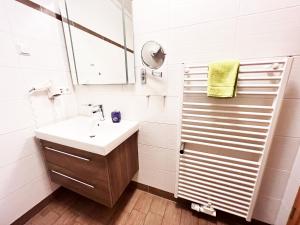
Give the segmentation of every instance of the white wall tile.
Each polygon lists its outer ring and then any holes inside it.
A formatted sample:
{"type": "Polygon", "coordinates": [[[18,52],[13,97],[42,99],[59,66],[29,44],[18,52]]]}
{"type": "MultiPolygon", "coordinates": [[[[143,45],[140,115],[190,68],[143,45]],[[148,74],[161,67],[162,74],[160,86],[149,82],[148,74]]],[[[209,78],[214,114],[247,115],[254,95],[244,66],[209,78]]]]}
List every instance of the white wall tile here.
{"type": "Polygon", "coordinates": [[[236,19],[224,19],[226,20],[210,22],[181,28],[179,28],[170,30],[170,38],[169,53],[168,55],[170,64],[180,63],[203,62],[207,62],[211,60],[226,58],[232,58],[234,51],[234,46],[236,23],[236,19]]]}
{"type": "Polygon", "coordinates": [[[139,170],[135,175],[133,178],[134,181],[138,182],[143,184],[150,185],[150,183],[153,185],[151,181],[153,181],[155,179],[155,175],[152,170],[144,169],[146,170],[139,169],[139,170]]]}
{"type": "Polygon", "coordinates": [[[34,179],[41,176],[42,174],[46,174],[46,168],[41,154],[35,154],[23,158],[19,160],[4,167],[0,168],[0,199],[4,198],[13,192],[30,182],[34,179]]]}
{"type": "Polygon", "coordinates": [[[18,63],[19,61],[16,48],[13,41],[12,36],[10,33],[5,32],[5,33],[0,31],[0,50],[1,48],[0,55],[0,66],[6,66],[15,67],[20,63],[18,63]]]}
{"type": "Polygon", "coordinates": [[[121,110],[122,116],[125,119],[139,121],[143,121],[145,117],[147,109],[148,109],[148,104],[147,97],[143,96],[136,96],[124,95],[119,97],[119,99],[123,102],[117,106],[116,102],[112,102],[111,105],[111,111],[109,111],[109,116],[110,118],[110,113],[113,109],[117,109],[116,108],[121,110]]]}
{"type": "Polygon", "coordinates": [[[274,198],[277,199],[281,199],[284,193],[285,189],[289,176],[289,172],[274,169],[268,168],[267,167],[264,173],[263,178],[263,179],[260,190],[260,195],[266,197],[274,198]]]}
{"type": "Polygon", "coordinates": [[[8,100],[4,100],[0,101],[1,106],[0,117],[0,123],[1,125],[0,130],[0,134],[6,133],[21,129],[26,128],[33,126],[33,119],[29,103],[26,99],[21,99],[12,101],[8,100]]]}
{"type": "Polygon", "coordinates": [[[175,172],[162,171],[154,170],[156,169],[148,170],[142,170],[140,169],[134,179],[136,181],[159,189],[164,190],[171,193],[174,193],[175,189],[175,172]]]}
{"type": "Polygon", "coordinates": [[[4,135],[0,135],[0,142],[3,149],[0,152],[0,168],[10,163],[17,161],[17,160],[30,155],[34,153],[37,153],[39,150],[36,140],[34,138],[35,134],[32,128],[27,128],[29,129],[25,129],[10,133],[4,135]]]}
{"type": "Polygon", "coordinates": [[[0,81],[0,99],[3,100],[9,98],[22,98],[26,94],[29,89],[26,90],[25,86],[24,85],[24,79],[23,79],[21,70],[17,68],[9,67],[0,67],[0,73],[2,78],[3,78],[1,83],[0,81]]]}
{"type": "Polygon", "coordinates": [[[177,149],[176,143],[177,137],[177,125],[158,123],[143,122],[140,124],[139,139],[140,140],[138,140],[140,144],[150,145],[159,147],[173,149],[177,149]]]}
{"type": "Polygon", "coordinates": [[[54,44],[43,41],[38,40],[31,38],[24,38],[17,35],[14,40],[17,46],[21,42],[30,55],[28,56],[18,56],[22,67],[27,68],[41,69],[63,71],[68,71],[67,53],[63,45],[54,44]]]}
{"type": "Polygon", "coordinates": [[[297,44],[300,37],[300,21],[299,19],[300,7],[295,7],[271,12],[239,17],[238,20],[237,27],[236,56],[242,58],[270,57],[279,56],[299,54],[300,52],[300,46],[297,44]]]}
{"type": "Polygon", "coordinates": [[[150,186],[152,186],[156,187],[159,189],[161,189],[171,193],[174,193],[175,191],[175,184],[176,174],[175,172],[163,171],[155,171],[155,179],[153,179],[152,183],[154,184],[150,186]]]}
{"type": "Polygon", "coordinates": [[[63,95],[58,98],[59,100],[57,104],[53,107],[57,107],[57,111],[60,112],[60,116],[59,119],[64,119],[72,117],[78,115],[78,112],[77,101],[74,95],[74,93],[66,95],[63,95]]]}
{"type": "Polygon", "coordinates": [[[170,8],[170,26],[175,27],[188,25],[206,22],[212,20],[218,20],[237,16],[238,12],[239,0],[225,0],[221,1],[215,0],[206,1],[192,0],[187,0],[183,1],[179,0],[171,1],[170,8]]]}
{"type": "Polygon", "coordinates": [[[278,215],[274,224],[277,225],[286,225],[287,220],[291,212],[291,208],[289,207],[287,207],[283,204],[285,203],[282,203],[280,208],[278,212],[278,215]]]}
{"type": "Polygon", "coordinates": [[[145,118],[142,120],[149,122],[165,123],[170,124],[177,124],[179,120],[179,102],[178,97],[158,96],[150,96],[149,99],[148,106],[145,113],[145,118]]]}
{"type": "Polygon", "coordinates": [[[27,184],[23,187],[16,191],[8,195],[7,197],[0,200],[0,206],[1,216],[0,220],[1,224],[11,224],[15,220],[21,216],[31,208],[38,203],[43,199],[49,195],[53,190],[49,182],[49,177],[44,175],[27,184]]]}
{"type": "Polygon", "coordinates": [[[57,20],[41,12],[42,11],[35,10],[27,6],[16,1],[11,1],[8,5],[9,17],[12,28],[13,34],[24,37],[36,39],[43,41],[50,42],[48,43],[62,44],[64,40],[63,37],[61,22],[57,20]]]}
{"type": "Polygon", "coordinates": [[[135,34],[148,32],[161,30],[167,28],[169,25],[169,0],[150,0],[152,1],[144,0],[135,0],[132,5],[133,9],[133,16],[134,30],[135,34]]]}
{"type": "Polygon", "coordinates": [[[172,96],[176,96],[181,97],[183,93],[183,77],[184,65],[182,64],[175,64],[171,65],[168,65],[167,70],[167,75],[166,73],[167,79],[167,88],[166,86],[167,91],[166,91],[168,95],[172,96]]]}
{"type": "Polygon", "coordinates": [[[283,102],[280,115],[279,118],[278,124],[276,128],[276,135],[283,136],[296,137],[300,137],[300,123],[294,121],[299,117],[300,113],[300,99],[284,99],[283,102]]]}
{"type": "Polygon", "coordinates": [[[285,94],[285,98],[300,98],[300,62],[300,58],[299,56],[295,56],[294,59],[293,64],[289,78],[286,89],[285,94]]]}
{"type": "Polygon", "coordinates": [[[7,9],[7,1],[0,1],[0,31],[4,31],[8,32],[11,31],[11,25],[7,20],[8,16],[7,9]]]}
{"type": "Polygon", "coordinates": [[[298,5],[296,6],[300,5],[300,1],[298,0],[289,0],[287,1],[289,6],[291,6],[298,5]]]}
{"type": "Polygon", "coordinates": [[[293,205],[300,185],[300,176],[299,172],[300,168],[300,147],[297,154],[295,158],[295,162],[292,169],[283,198],[282,199],[282,204],[279,211],[275,224],[278,225],[285,225],[287,222],[293,205]]]}
{"type": "Polygon", "coordinates": [[[116,95],[122,93],[122,86],[120,85],[101,85],[101,87],[100,89],[98,85],[90,85],[88,86],[83,85],[79,86],[76,86],[75,89],[76,93],[78,93],[77,97],[80,102],[84,102],[88,99],[92,101],[95,100],[97,100],[97,96],[102,95],[111,95],[109,96],[116,95]]]}
{"type": "Polygon", "coordinates": [[[66,109],[69,108],[75,110],[74,105],[73,107],[74,102],[65,103],[63,100],[66,96],[60,96],[56,98],[54,102],[48,98],[47,92],[43,92],[39,94],[33,94],[30,98],[31,103],[32,107],[31,109],[34,116],[34,121],[36,126],[39,127],[47,125],[51,123],[56,122],[68,117],[66,114],[66,109]]]}
{"type": "Polygon", "coordinates": [[[300,5],[300,1],[298,0],[284,0],[286,1],[278,0],[252,0],[250,1],[240,1],[240,10],[239,14],[241,15],[257,13],[267,11],[277,10],[279,9],[300,5]]]}
{"type": "Polygon", "coordinates": [[[293,206],[296,197],[299,190],[300,183],[299,179],[299,175],[297,178],[291,174],[289,179],[288,184],[283,197],[282,200],[283,207],[285,207],[289,209],[292,209],[292,204],[293,206]]]}
{"type": "MultiPolygon", "coordinates": [[[[1,0],[0,5],[0,72],[1,76],[0,93],[0,102],[1,106],[0,117],[0,141],[2,149],[0,153],[0,224],[9,224],[26,212],[52,192],[58,186],[48,182],[49,178],[45,173],[45,166],[40,154],[39,148],[34,136],[35,125],[52,122],[65,116],[70,116],[75,114],[77,110],[74,93],[51,102],[48,97],[46,92],[28,96],[28,90],[37,84],[51,80],[57,85],[62,86],[71,85],[66,53],[61,25],[59,21],[18,2],[9,0],[1,0]],[[20,56],[16,46],[21,43],[25,49],[31,56],[20,56]]],[[[40,0],[45,4],[55,1],[40,0]]]]}
{"type": "Polygon", "coordinates": [[[292,194],[290,195],[288,195],[287,198],[284,198],[283,201],[287,203],[287,202],[291,202],[293,200],[293,196],[297,191],[300,185],[300,176],[299,172],[300,168],[300,146],[297,153],[297,155],[295,158],[295,162],[294,164],[291,172],[289,181],[287,191],[288,194],[292,194]],[[292,187],[291,188],[291,189],[288,188],[292,187]],[[290,191],[291,193],[288,192],[290,191]]]}
{"type": "Polygon", "coordinates": [[[283,137],[279,136],[274,136],[273,140],[267,164],[267,167],[276,169],[281,170],[287,171],[287,172],[291,171],[298,149],[300,143],[300,139],[298,138],[283,137]]]}
{"type": "Polygon", "coordinates": [[[259,196],[255,207],[254,214],[254,218],[258,220],[263,221],[270,224],[273,224],[276,218],[281,203],[280,199],[276,199],[259,196]]]}
{"type": "Polygon", "coordinates": [[[158,169],[159,170],[170,171],[175,172],[176,164],[176,156],[177,152],[173,149],[169,149],[152,146],[149,145],[139,144],[139,160],[140,168],[146,170],[158,169]]]}
{"type": "Polygon", "coordinates": [[[50,70],[39,68],[23,68],[20,71],[21,74],[25,83],[23,83],[23,86],[26,86],[26,94],[33,87],[39,85],[45,84],[49,81],[51,81],[54,86],[64,87],[68,87],[72,90],[72,86],[69,81],[70,81],[70,73],[66,71],[54,70],[50,70]]]}

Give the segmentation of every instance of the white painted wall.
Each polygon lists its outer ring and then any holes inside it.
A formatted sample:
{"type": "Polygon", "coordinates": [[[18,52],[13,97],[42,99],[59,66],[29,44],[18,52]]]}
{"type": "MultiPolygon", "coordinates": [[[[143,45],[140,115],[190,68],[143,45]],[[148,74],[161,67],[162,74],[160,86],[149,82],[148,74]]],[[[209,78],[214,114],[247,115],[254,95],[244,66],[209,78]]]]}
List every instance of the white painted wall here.
{"type": "Polygon", "coordinates": [[[1,106],[0,117],[0,224],[9,224],[33,207],[57,188],[48,178],[38,144],[34,138],[34,131],[35,127],[50,123],[72,115],[76,112],[76,102],[73,94],[59,99],[54,103],[48,100],[46,93],[29,97],[27,93],[32,86],[51,79],[56,84],[64,86],[70,85],[69,72],[63,38],[61,24],[55,19],[12,0],[0,0],[0,102],[1,106]],[[32,56],[20,56],[15,46],[21,42],[32,56]],[[68,107],[63,106],[66,102],[68,107]]]}
{"type": "Polygon", "coordinates": [[[135,180],[167,191],[174,192],[175,173],[176,137],[180,89],[180,82],[182,75],[182,63],[202,63],[225,58],[256,59],[265,57],[286,56],[291,55],[295,56],[295,61],[285,97],[282,111],[268,162],[264,180],[255,210],[254,217],[265,222],[274,223],[280,207],[281,201],[300,142],[300,123],[298,123],[300,112],[300,19],[300,0],[283,1],[279,0],[226,0],[222,1],[212,0],[134,0],[133,5],[137,82],[136,86],[106,86],[80,87],[76,88],[79,104],[90,103],[103,103],[107,114],[115,108],[120,109],[125,119],[137,119],[141,121],[141,126],[139,138],[139,148],[140,170],[135,180]],[[149,40],[155,40],[162,44],[167,53],[167,60],[161,70],[163,74],[162,80],[149,77],[148,84],[144,86],[140,84],[139,71],[142,66],[139,53],[143,44],[149,40]]]}

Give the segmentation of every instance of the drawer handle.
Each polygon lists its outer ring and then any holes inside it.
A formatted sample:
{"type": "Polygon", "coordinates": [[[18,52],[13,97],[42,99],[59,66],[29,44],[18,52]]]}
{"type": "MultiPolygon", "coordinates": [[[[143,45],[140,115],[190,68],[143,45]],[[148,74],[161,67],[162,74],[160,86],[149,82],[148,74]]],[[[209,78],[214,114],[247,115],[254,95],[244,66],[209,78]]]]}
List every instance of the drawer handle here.
{"type": "Polygon", "coordinates": [[[74,181],[78,183],[82,184],[90,188],[93,188],[94,190],[95,187],[89,184],[76,179],[61,173],[54,170],[51,170],[51,172],[52,172],[59,175],[74,181]]]}
{"type": "Polygon", "coordinates": [[[73,157],[79,159],[86,161],[90,161],[90,159],[78,156],[72,154],[57,150],[58,149],[54,149],[49,147],[45,147],[45,149],[56,152],[62,154],[73,157]]]}

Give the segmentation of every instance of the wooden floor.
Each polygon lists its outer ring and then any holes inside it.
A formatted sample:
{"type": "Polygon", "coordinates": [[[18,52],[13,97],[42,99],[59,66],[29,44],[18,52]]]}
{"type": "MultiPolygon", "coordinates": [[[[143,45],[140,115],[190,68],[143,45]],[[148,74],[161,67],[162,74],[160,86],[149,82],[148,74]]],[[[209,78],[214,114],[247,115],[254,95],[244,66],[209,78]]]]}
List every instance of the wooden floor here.
{"type": "Polygon", "coordinates": [[[62,189],[52,201],[43,209],[25,224],[30,225],[107,225],[191,225],[229,225],[252,224],[261,224],[259,223],[248,223],[244,220],[227,214],[218,214],[218,218],[213,218],[199,213],[193,212],[183,203],[177,203],[137,189],[130,189],[125,191],[125,192],[114,208],[110,209],[103,206],[65,189],[62,189]]]}

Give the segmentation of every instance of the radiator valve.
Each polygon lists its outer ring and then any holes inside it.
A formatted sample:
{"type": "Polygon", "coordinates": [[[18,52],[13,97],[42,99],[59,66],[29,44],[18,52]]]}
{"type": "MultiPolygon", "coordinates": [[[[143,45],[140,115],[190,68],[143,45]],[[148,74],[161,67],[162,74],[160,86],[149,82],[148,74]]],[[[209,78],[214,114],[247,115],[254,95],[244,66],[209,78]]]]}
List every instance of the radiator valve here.
{"type": "Polygon", "coordinates": [[[202,206],[196,203],[191,203],[191,209],[197,211],[197,212],[201,212],[212,216],[216,217],[216,210],[213,208],[211,203],[209,203],[206,205],[202,205],[202,206]]]}

